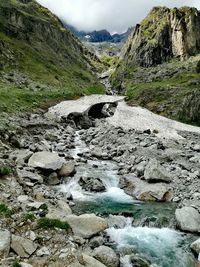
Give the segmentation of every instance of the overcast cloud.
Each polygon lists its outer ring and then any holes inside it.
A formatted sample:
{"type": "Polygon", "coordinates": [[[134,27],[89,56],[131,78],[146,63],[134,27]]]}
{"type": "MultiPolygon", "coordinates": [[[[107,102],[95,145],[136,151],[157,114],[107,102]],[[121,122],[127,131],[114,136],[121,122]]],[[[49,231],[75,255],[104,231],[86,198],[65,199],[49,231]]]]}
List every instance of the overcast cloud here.
{"type": "Polygon", "coordinates": [[[184,5],[194,6],[200,9],[200,0],[36,0],[41,4],[48,8],[59,17],[66,22],[72,25],[78,29],[87,31],[105,29],[109,30],[111,33],[116,32],[123,32],[129,27],[134,25],[144,18],[150,9],[154,6],[167,6],[172,7],[177,6],[186,6],[184,5]]]}

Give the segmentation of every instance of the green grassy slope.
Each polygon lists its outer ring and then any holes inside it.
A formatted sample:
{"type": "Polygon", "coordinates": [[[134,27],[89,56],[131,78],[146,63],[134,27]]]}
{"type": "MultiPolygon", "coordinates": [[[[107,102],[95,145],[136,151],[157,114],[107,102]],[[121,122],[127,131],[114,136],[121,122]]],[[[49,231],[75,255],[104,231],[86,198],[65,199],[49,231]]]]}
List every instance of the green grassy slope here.
{"type": "Polygon", "coordinates": [[[43,7],[33,0],[1,0],[0,3],[0,101],[0,111],[4,111],[8,112],[25,110],[39,106],[49,101],[55,101],[63,99],[70,98],[85,94],[96,93],[104,93],[104,88],[97,82],[96,78],[91,72],[95,70],[91,63],[90,55],[82,45],[68,30],[64,29],[62,24],[50,11],[43,7]]]}

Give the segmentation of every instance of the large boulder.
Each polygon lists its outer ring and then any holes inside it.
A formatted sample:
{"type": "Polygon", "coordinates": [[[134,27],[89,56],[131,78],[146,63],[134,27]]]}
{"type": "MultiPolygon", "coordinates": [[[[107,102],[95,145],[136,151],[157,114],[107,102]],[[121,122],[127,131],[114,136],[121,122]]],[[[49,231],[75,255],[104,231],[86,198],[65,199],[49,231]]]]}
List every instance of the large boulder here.
{"type": "Polygon", "coordinates": [[[143,201],[159,201],[157,202],[164,201],[170,201],[172,198],[172,194],[171,190],[169,186],[163,183],[150,184],[144,181],[137,178],[130,179],[129,177],[128,182],[128,186],[130,187],[126,189],[128,190],[126,191],[131,192],[131,187],[132,189],[132,195],[137,199],[143,201]]]}
{"type": "Polygon", "coordinates": [[[0,259],[1,259],[8,256],[10,248],[11,239],[11,235],[9,231],[7,230],[1,230],[0,233],[0,259]]]}
{"type": "Polygon", "coordinates": [[[99,248],[94,249],[93,253],[93,257],[95,258],[104,264],[108,267],[118,267],[119,265],[119,259],[116,253],[110,247],[104,246],[97,247],[99,248]]]}
{"type": "Polygon", "coordinates": [[[168,183],[171,182],[172,179],[170,174],[166,171],[164,167],[160,165],[156,159],[151,159],[145,169],[144,176],[145,180],[147,180],[149,182],[164,182],[168,183]]]}
{"type": "Polygon", "coordinates": [[[75,235],[85,238],[89,238],[98,233],[106,229],[107,228],[107,224],[106,220],[93,214],[85,214],[78,216],[74,215],[68,216],[66,218],[67,221],[71,227],[75,235]]]}
{"type": "Polygon", "coordinates": [[[29,158],[28,164],[30,167],[39,168],[47,170],[51,170],[53,171],[60,170],[63,165],[64,161],[63,158],[59,157],[57,153],[53,153],[45,151],[41,152],[38,152],[33,154],[30,159],[29,158]]]}
{"type": "Polygon", "coordinates": [[[79,183],[84,190],[86,191],[95,192],[105,192],[106,190],[106,189],[101,179],[97,178],[83,177],[82,176],[79,180],[79,183]]]}
{"type": "Polygon", "coordinates": [[[200,214],[195,208],[191,207],[184,207],[180,209],[177,209],[175,213],[177,224],[177,225],[181,230],[189,232],[200,232],[200,214]]]}
{"type": "Polygon", "coordinates": [[[194,242],[191,244],[190,248],[195,252],[198,254],[200,253],[200,238],[198,239],[194,242]]]}
{"type": "Polygon", "coordinates": [[[36,250],[37,249],[37,245],[32,241],[28,239],[19,236],[13,235],[12,236],[11,247],[15,252],[17,255],[23,258],[27,258],[33,254],[36,250]]]}

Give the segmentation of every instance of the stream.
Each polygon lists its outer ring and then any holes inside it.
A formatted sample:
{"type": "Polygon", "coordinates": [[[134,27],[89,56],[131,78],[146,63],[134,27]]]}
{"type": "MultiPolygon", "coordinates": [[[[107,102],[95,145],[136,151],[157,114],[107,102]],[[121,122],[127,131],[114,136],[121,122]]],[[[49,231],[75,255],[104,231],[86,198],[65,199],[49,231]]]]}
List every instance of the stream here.
{"type": "MultiPolygon", "coordinates": [[[[117,174],[118,166],[114,161],[89,160],[86,162],[79,162],[77,167],[75,176],[70,181],[66,180],[59,188],[60,191],[71,194],[76,205],[72,208],[75,214],[92,213],[106,217],[113,215],[119,215],[124,217],[124,222],[118,227],[110,226],[106,232],[111,242],[113,242],[113,248],[118,252],[126,250],[131,250],[142,258],[146,259],[151,263],[151,267],[195,267],[195,259],[189,247],[192,242],[197,238],[194,235],[182,233],[175,229],[175,205],[171,203],[152,203],[138,201],[134,199],[119,188],[119,184],[120,178],[117,174]],[[106,188],[105,192],[89,192],[84,190],[78,182],[81,177],[85,177],[100,178],[106,188]]],[[[71,150],[71,155],[76,161],[82,153],[87,153],[87,146],[81,139],[79,132],[76,132],[75,143],[75,148],[71,150]]],[[[131,256],[125,254],[120,257],[121,266],[125,267],[140,266],[131,263],[131,256]]]]}

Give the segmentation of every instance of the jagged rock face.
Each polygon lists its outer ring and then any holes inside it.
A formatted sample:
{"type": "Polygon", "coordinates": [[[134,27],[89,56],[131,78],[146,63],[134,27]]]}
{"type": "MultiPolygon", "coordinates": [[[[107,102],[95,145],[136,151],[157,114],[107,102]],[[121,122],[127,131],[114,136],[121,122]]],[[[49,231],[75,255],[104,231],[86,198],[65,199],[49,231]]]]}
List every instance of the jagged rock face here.
{"type": "Polygon", "coordinates": [[[121,58],[124,64],[128,66],[133,64],[148,67],[163,63],[169,59],[175,57],[186,58],[200,52],[200,13],[197,9],[186,7],[178,9],[177,8],[171,9],[163,7],[155,7],[143,21],[133,31],[124,47],[121,58]]]}
{"type": "Polygon", "coordinates": [[[197,90],[194,90],[189,94],[185,97],[179,111],[179,117],[181,120],[190,122],[191,121],[199,125],[200,121],[200,93],[199,89],[195,89],[197,90]]]}

